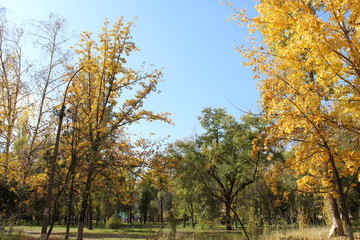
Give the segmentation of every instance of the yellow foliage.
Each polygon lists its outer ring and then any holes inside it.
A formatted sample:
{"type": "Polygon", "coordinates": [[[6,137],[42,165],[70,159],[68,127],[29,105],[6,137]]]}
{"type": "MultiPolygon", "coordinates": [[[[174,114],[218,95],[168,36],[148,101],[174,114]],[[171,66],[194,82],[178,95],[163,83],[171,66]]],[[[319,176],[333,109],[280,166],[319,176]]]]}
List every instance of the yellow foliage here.
{"type": "MultiPolygon", "coordinates": [[[[360,11],[360,1],[341,1],[335,0],[323,1],[319,0],[307,1],[264,0],[259,2],[256,8],[258,16],[253,17],[248,25],[249,33],[258,32],[262,35],[262,41],[257,42],[253,36],[250,48],[241,47],[237,49],[248,61],[246,65],[253,68],[255,75],[259,80],[259,88],[261,92],[261,106],[268,120],[272,124],[267,131],[268,135],[265,141],[269,146],[279,144],[291,146],[291,150],[295,153],[293,157],[288,159],[287,164],[299,178],[297,182],[300,190],[307,191],[312,191],[319,188],[330,192],[334,189],[333,182],[334,170],[338,171],[343,176],[351,176],[357,173],[359,166],[360,148],[358,144],[360,134],[358,121],[360,110],[360,64],[360,38],[359,33],[360,11]],[[332,161],[337,169],[333,168],[332,161]]],[[[244,15],[243,11],[237,11],[236,20],[248,23],[250,18],[244,15]]]]}

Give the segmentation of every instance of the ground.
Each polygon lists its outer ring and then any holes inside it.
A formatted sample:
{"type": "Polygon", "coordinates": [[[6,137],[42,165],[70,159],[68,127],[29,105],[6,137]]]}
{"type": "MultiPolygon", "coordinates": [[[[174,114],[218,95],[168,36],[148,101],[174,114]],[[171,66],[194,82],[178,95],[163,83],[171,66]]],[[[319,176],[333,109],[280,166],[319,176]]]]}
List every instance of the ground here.
{"type": "MultiPolygon", "coordinates": [[[[170,228],[164,228],[162,231],[159,226],[150,224],[148,225],[134,224],[136,225],[123,225],[120,229],[114,230],[103,228],[91,230],[84,229],[84,239],[89,240],[97,240],[101,239],[106,240],[112,240],[119,239],[123,240],[138,239],[146,240],[147,239],[155,239],[162,240],[169,239],[170,232],[170,228]]],[[[195,230],[189,227],[183,228],[179,224],[176,233],[176,239],[183,240],[241,240],[246,239],[241,230],[240,229],[229,231],[224,230],[224,227],[220,226],[210,229],[202,228],[199,225],[195,230]]],[[[265,235],[252,236],[252,240],[256,239],[269,240],[323,240],[327,239],[328,227],[314,227],[301,230],[294,228],[279,228],[266,232],[265,235]]],[[[41,228],[32,226],[20,226],[15,229],[20,231],[23,240],[34,240],[39,238],[41,228]]],[[[65,227],[61,226],[55,226],[50,239],[56,240],[59,239],[64,239],[65,231],[65,227]]],[[[76,239],[76,229],[74,226],[71,230],[70,239],[76,239]]],[[[360,229],[355,229],[356,233],[356,239],[360,239],[360,229]]],[[[332,240],[341,240],[347,238],[335,238],[332,240]]]]}

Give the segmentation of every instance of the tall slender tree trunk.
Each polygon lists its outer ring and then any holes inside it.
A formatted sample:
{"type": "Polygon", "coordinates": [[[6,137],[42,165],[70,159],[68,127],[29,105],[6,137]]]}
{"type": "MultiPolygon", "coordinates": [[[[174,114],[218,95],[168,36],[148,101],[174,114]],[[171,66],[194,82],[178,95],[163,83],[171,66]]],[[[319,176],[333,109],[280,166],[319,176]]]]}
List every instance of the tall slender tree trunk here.
{"type": "MultiPolygon", "coordinates": [[[[6,182],[8,179],[8,172],[9,158],[10,150],[11,140],[10,136],[6,136],[6,142],[4,158],[4,162],[3,166],[4,170],[3,173],[4,171],[4,178],[6,182]]],[[[12,132],[9,133],[12,134],[12,132]]]]}
{"type": "MultiPolygon", "coordinates": [[[[74,190],[75,172],[75,168],[78,160],[77,153],[76,149],[77,149],[75,138],[75,131],[72,131],[72,135],[71,146],[72,146],[71,153],[71,162],[70,177],[71,177],[69,190],[68,199],[67,214],[66,227],[65,240],[68,240],[69,238],[70,227],[72,223],[73,211],[73,200],[74,190]]],[[[75,129],[75,125],[76,123],[74,120],[73,122],[73,129],[75,129]]],[[[76,109],[75,116],[77,115],[77,107],[76,109]]]]}
{"type": "Polygon", "coordinates": [[[248,234],[244,225],[236,212],[232,207],[231,210],[234,214],[241,226],[243,230],[247,240],[251,240],[249,235],[248,234]]]}
{"type": "Polygon", "coordinates": [[[146,211],[143,215],[143,223],[146,224],[147,220],[147,213],[146,211]]]}
{"type": "Polygon", "coordinates": [[[58,124],[56,137],[55,141],[53,157],[51,161],[51,165],[48,184],[47,192],[45,200],[43,216],[41,235],[40,240],[47,240],[47,229],[50,217],[50,209],[52,197],[52,192],[55,184],[54,182],[56,166],[56,163],[58,155],[58,151],[60,143],[60,138],[63,119],[65,115],[65,103],[67,96],[67,92],[69,87],[72,80],[76,75],[79,72],[84,68],[82,67],[73,74],[69,80],[66,87],[63,98],[62,105],[60,111],[59,120],[58,124]]]}
{"type": "Polygon", "coordinates": [[[192,212],[191,216],[192,226],[193,229],[195,229],[195,223],[194,214],[192,212]]]}
{"type": "Polygon", "coordinates": [[[89,202],[88,211],[87,226],[89,230],[93,230],[93,226],[92,222],[93,216],[93,209],[91,196],[89,196],[89,202]]]}
{"type": "Polygon", "coordinates": [[[83,192],[83,197],[81,205],[81,209],[79,215],[78,223],[77,240],[83,240],[83,233],[84,225],[85,221],[86,211],[88,207],[88,202],[90,195],[91,184],[92,178],[92,170],[90,165],[88,172],[88,176],[86,184],[84,194],[83,192]]]}
{"type": "Polygon", "coordinates": [[[129,224],[132,224],[132,210],[130,207],[129,212],[129,222],[128,220],[129,224]]]}
{"type": "Polygon", "coordinates": [[[338,236],[343,236],[345,235],[339,211],[337,202],[335,198],[330,194],[328,198],[328,201],[329,209],[332,221],[332,225],[328,236],[329,238],[333,236],[333,235],[338,236]]]}
{"type": "Polygon", "coordinates": [[[69,239],[70,227],[72,222],[73,210],[72,212],[73,201],[74,183],[74,173],[71,174],[73,174],[72,176],[70,188],[68,199],[67,213],[66,230],[65,236],[65,240],[67,240],[69,239]]]}
{"type": "Polygon", "coordinates": [[[160,198],[160,214],[161,228],[165,227],[164,226],[163,211],[163,196],[161,193],[160,198]]]}
{"type": "MultiPolygon", "coordinates": [[[[238,225],[236,217],[235,216],[234,221],[235,229],[239,228],[238,227],[238,225]]],[[[233,205],[233,208],[235,212],[236,210],[236,206],[233,205]]]]}
{"type": "Polygon", "coordinates": [[[97,205],[96,208],[97,212],[96,223],[95,228],[97,228],[99,223],[101,219],[101,212],[100,205],[97,205]]]}
{"type": "Polygon", "coordinates": [[[195,224],[194,211],[192,199],[191,201],[190,199],[189,206],[190,204],[189,208],[191,217],[191,222],[193,230],[195,228],[195,224]]]}
{"type": "Polygon", "coordinates": [[[60,137],[62,124],[65,113],[65,100],[66,96],[65,94],[63,103],[60,112],[59,120],[54,150],[53,157],[51,161],[50,175],[47,189],[47,193],[44,208],[42,227],[40,240],[46,240],[47,238],[47,228],[49,223],[50,217],[50,209],[52,197],[52,192],[55,184],[54,180],[55,176],[56,163],[58,154],[58,150],[60,142],[60,137]]]}

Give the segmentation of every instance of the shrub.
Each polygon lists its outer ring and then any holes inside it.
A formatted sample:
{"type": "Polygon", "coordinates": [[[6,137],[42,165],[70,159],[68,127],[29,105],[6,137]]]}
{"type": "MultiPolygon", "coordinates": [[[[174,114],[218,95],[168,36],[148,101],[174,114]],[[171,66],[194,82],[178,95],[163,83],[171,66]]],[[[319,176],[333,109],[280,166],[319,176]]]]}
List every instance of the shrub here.
{"type": "Polygon", "coordinates": [[[121,225],[122,224],[121,219],[117,214],[112,215],[108,220],[107,223],[107,227],[111,229],[119,229],[121,225]]]}

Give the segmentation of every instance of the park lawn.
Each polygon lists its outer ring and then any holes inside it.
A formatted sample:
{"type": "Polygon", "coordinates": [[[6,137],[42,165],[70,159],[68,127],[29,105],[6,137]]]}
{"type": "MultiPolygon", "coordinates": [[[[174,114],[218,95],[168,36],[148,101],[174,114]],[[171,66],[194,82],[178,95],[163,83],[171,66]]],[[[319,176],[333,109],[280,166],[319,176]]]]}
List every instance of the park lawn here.
{"type": "MultiPolygon", "coordinates": [[[[124,240],[139,239],[152,239],[163,240],[168,239],[171,231],[169,226],[165,226],[162,230],[158,224],[135,224],[131,225],[124,225],[119,229],[114,230],[105,228],[97,228],[93,230],[84,229],[84,239],[93,239],[112,240],[119,239],[124,240]]],[[[176,231],[176,239],[185,240],[244,240],[246,239],[241,230],[237,229],[230,231],[226,231],[223,226],[216,226],[211,229],[198,227],[194,229],[188,226],[184,228],[178,224],[176,231]]],[[[328,227],[310,227],[302,230],[296,228],[292,229],[273,230],[266,233],[266,235],[260,235],[251,239],[274,240],[305,240],[322,240],[327,239],[328,227]]],[[[38,226],[17,226],[16,230],[20,231],[24,237],[23,240],[38,239],[42,228],[38,226]]],[[[55,226],[50,239],[56,240],[59,239],[64,239],[65,231],[65,226],[55,226]]],[[[72,227],[70,233],[70,239],[76,239],[76,233],[77,227],[72,227]]],[[[355,238],[360,240],[360,229],[356,228],[355,231],[355,238]]],[[[334,240],[342,240],[347,238],[334,238],[334,240]]]]}
{"type": "MultiPolygon", "coordinates": [[[[159,224],[134,224],[132,225],[124,225],[119,229],[96,228],[92,230],[84,229],[84,239],[101,239],[106,240],[123,239],[121,240],[130,239],[167,239],[171,231],[170,226],[165,226],[162,230],[159,224]]],[[[184,228],[178,224],[176,231],[176,237],[183,240],[190,239],[212,239],[216,240],[241,239],[243,234],[241,230],[226,231],[224,226],[216,226],[211,229],[206,227],[202,228],[199,226],[194,229],[188,226],[184,228]]],[[[24,239],[38,239],[41,231],[41,226],[19,226],[15,229],[23,234],[24,239]]],[[[65,226],[54,226],[50,239],[64,239],[65,233],[65,226]]],[[[73,226],[70,230],[70,239],[76,239],[76,234],[77,228],[73,226]]]]}
{"type": "MultiPolygon", "coordinates": [[[[84,228],[84,239],[136,239],[151,239],[151,237],[154,232],[153,228],[150,226],[132,225],[132,226],[128,225],[118,229],[96,228],[92,230],[88,230],[87,228],[84,228]]],[[[19,231],[25,236],[36,239],[40,236],[41,230],[41,226],[19,226],[15,229],[19,231]]],[[[65,230],[65,226],[54,226],[50,239],[64,239],[66,228],[65,230]]],[[[70,229],[70,239],[76,239],[77,226],[70,229]]]]}

